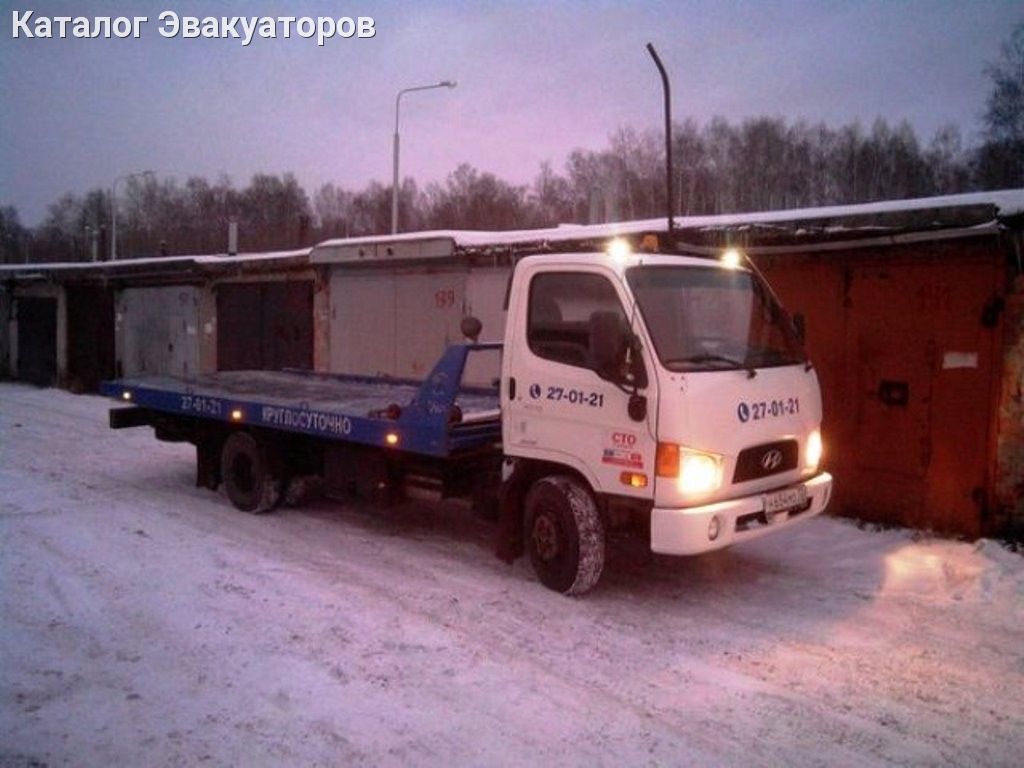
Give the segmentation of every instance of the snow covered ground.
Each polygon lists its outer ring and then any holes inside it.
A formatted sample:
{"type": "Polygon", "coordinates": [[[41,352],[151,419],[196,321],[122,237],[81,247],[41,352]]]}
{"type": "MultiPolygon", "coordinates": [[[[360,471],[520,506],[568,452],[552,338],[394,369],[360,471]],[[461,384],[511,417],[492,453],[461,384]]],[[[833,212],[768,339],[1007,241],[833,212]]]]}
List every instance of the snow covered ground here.
{"type": "Polygon", "coordinates": [[[324,501],[260,518],[237,512],[220,495],[194,488],[191,447],[158,443],[147,429],[109,431],[103,399],[0,384],[0,765],[752,765],[1020,765],[1024,744],[1024,558],[987,541],[976,545],[916,538],[904,531],[867,532],[846,521],[823,518],[739,548],[689,560],[655,557],[634,546],[613,552],[602,583],[584,599],[567,599],[542,589],[524,562],[510,568],[491,556],[489,527],[456,504],[438,510],[414,503],[384,512],[324,501]]]}

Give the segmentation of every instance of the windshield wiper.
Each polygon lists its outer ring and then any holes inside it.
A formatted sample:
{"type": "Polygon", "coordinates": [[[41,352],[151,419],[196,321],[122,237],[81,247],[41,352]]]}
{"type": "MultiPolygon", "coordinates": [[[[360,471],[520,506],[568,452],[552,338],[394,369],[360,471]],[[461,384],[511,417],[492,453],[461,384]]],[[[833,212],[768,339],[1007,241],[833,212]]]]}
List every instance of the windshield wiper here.
{"type": "Polygon", "coordinates": [[[687,363],[724,362],[731,364],[737,367],[743,367],[743,362],[721,354],[704,352],[698,354],[677,358],[673,358],[665,361],[666,364],[687,363]]]}
{"type": "Polygon", "coordinates": [[[756,369],[742,361],[721,354],[704,352],[698,354],[677,358],[673,358],[663,361],[666,366],[681,364],[698,364],[712,362],[722,362],[727,363],[736,369],[746,369],[749,378],[753,378],[756,374],[756,369]]]}
{"type": "Polygon", "coordinates": [[[768,366],[806,364],[808,360],[807,356],[793,354],[789,352],[772,348],[759,348],[751,351],[751,359],[760,365],[768,366]]]}

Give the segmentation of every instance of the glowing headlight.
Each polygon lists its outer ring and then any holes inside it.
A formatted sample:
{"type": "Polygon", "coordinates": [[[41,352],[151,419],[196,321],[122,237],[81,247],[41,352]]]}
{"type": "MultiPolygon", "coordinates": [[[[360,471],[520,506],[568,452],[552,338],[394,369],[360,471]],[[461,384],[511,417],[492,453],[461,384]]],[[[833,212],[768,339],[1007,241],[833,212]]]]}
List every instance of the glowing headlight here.
{"type": "Polygon", "coordinates": [[[708,493],[715,490],[721,485],[722,475],[721,458],[716,455],[680,448],[680,468],[678,478],[678,487],[680,492],[686,495],[698,495],[708,493]]]}
{"type": "Polygon", "coordinates": [[[808,470],[817,471],[823,452],[823,445],[820,430],[815,429],[808,437],[805,449],[805,466],[808,470]]]}

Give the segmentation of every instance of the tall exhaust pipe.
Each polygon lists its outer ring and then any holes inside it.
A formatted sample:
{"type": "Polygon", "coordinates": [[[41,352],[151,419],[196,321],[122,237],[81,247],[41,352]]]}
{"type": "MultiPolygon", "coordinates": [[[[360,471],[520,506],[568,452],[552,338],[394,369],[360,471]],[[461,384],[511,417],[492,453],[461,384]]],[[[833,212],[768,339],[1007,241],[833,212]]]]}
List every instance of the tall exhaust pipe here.
{"type": "Polygon", "coordinates": [[[662,80],[664,97],[665,142],[666,156],[666,213],[668,232],[669,237],[672,237],[674,228],[673,213],[673,203],[674,197],[672,149],[670,85],[667,72],[652,43],[647,43],[646,47],[658,69],[662,80]]]}

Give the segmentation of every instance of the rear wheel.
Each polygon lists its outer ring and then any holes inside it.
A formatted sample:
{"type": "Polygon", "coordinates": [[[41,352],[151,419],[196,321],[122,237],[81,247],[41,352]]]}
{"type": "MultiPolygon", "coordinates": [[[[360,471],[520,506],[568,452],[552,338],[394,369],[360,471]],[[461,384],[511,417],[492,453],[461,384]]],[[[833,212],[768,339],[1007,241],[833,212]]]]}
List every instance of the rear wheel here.
{"type": "Polygon", "coordinates": [[[605,550],[604,528],[595,502],[589,490],[578,480],[569,476],[549,476],[536,481],[530,489],[525,500],[525,538],[532,565],[541,583],[552,590],[566,594],[577,595],[587,592],[597,583],[603,569],[605,550]]]}
{"type": "Polygon", "coordinates": [[[221,454],[221,474],[227,494],[234,506],[240,510],[257,514],[271,511],[280,500],[283,484],[279,464],[272,449],[262,445],[249,433],[239,431],[231,434],[225,442],[221,454]]]}

